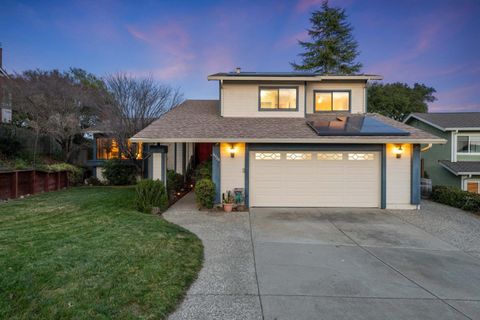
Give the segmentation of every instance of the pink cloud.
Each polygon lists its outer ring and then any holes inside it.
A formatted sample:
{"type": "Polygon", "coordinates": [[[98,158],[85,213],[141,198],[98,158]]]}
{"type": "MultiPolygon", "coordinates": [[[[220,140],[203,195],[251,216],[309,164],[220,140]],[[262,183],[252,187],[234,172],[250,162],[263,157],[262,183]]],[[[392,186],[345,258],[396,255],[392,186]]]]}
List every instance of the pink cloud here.
{"type": "MultiPolygon", "coordinates": [[[[160,25],[155,25],[142,28],[131,26],[127,26],[127,31],[136,39],[146,44],[156,57],[163,62],[162,67],[154,69],[151,73],[157,78],[162,79],[167,79],[178,78],[186,76],[191,69],[193,61],[196,56],[191,46],[191,39],[189,34],[182,26],[175,22],[172,22],[160,25]]],[[[139,71],[140,75],[143,72],[139,71]]]]}

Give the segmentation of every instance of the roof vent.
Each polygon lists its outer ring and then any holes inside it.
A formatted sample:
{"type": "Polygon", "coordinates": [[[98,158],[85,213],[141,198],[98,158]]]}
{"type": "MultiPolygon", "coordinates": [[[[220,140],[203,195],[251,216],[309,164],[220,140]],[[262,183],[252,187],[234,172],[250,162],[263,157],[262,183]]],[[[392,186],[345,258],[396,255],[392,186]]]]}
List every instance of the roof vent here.
{"type": "Polygon", "coordinates": [[[242,73],[241,72],[241,68],[240,67],[236,67],[235,69],[235,73],[238,74],[242,73]]]}

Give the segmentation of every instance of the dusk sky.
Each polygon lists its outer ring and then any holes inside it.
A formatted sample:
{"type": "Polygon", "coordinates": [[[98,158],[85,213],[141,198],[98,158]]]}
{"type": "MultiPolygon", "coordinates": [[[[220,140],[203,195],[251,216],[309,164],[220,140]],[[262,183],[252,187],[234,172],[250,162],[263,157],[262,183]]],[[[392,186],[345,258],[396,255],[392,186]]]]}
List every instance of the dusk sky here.
{"type": "MultiPolygon", "coordinates": [[[[3,45],[4,67],[10,72],[19,72],[29,69],[65,69],[79,67],[100,76],[122,70],[141,77],[150,74],[160,81],[180,87],[186,98],[200,99],[217,98],[218,90],[217,83],[205,80],[208,74],[224,71],[231,71],[238,65],[245,71],[291,71],[290,62],[295,61],[300,50],[297,39],[305,40],[311,11],[319,8],[322,0],[256,1],[238,0],[232,1],[19,1],[0,0],[0,41],[3,45]]],[[[480,0],[430,1],[338,0],[329,2],[333,6],[340,6],[346,9],[361,51],[358,60],[364,64],[362,72],[384,75],[384,82],[423,83],[436,89],[438,101],[431,105],[430,111],[480,111],[480,0]]]]}

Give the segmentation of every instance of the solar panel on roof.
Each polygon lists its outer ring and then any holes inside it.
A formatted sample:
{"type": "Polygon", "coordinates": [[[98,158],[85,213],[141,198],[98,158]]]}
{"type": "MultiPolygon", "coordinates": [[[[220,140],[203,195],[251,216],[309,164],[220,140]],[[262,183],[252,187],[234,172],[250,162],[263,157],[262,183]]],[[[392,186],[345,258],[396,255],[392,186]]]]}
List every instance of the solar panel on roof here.
{"type": "Polygon", "coordinates": [[[320,136],[406,136],[411,133],[397,128],[369,116],[346,116],[344,117],[338,117],[334,120],[323,120],[307,121],[307,124],[320,136]]]}

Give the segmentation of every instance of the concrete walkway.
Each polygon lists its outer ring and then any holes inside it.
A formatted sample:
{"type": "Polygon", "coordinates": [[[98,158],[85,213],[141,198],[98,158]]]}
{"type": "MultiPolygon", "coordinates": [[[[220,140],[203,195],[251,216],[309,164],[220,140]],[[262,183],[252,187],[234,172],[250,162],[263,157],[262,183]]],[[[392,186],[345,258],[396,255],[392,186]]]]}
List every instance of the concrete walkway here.
{"type": "Polygon", "coordinates": [[[167,220],[183,227],[194,233],[202,240],[205,250],[204,264],[197,279],[189,290],[184,301],[176,312],[171,315],[169,319],[253,319],[262,319],[262,314],[255,268],[249,216],[249,212],[238,212],[229,214],[200,211],[196,209],[193,192],[183,198],[169,209],[164,215],[167,220]]]}
{"type": "MultiPolygon", "coordinates": [[[[185,301],[169,319],[401,319],[478,319],[480,314],[480,259],[464,252],[451,243],[399,217],[403,213],[374,209],[308,209],[256,208],[247,213],[209,213],[195,210],[194,195],[190,193],[165,213],[165,218],[188,229],[200,237],[205,247],[205,262],[197,280],[188,291],[185,301]]],[[[420,215],[435,216],[429,211],[415,211],[420,215]]],[[[414,213],[403,211],[406,216],[414,213]]]]}

